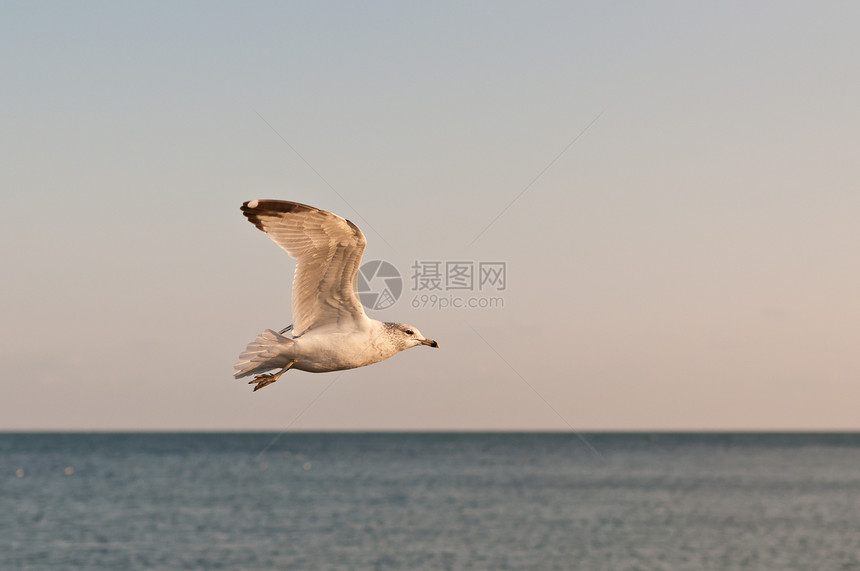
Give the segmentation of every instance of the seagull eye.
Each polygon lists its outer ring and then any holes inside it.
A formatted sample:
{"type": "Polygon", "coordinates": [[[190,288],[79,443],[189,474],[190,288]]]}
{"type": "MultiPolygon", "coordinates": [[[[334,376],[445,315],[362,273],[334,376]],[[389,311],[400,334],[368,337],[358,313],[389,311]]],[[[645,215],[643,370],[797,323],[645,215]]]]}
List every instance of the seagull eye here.
{"type": "Polygon", "coordinates": [[[414,331],[410,329],[406,329],[405,332],[408,335],[414,335],[414,331]]]}

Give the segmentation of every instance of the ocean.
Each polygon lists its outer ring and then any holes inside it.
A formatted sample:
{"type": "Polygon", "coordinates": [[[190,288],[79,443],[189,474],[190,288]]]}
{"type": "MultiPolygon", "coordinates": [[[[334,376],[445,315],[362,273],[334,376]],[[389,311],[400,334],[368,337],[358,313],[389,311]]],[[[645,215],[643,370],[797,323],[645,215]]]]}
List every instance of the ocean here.
{"type": "Polygon", "coordinates": [[[812,570],[860,569],[860,434],[596,433],[584,435],[594,452],[576,435],[561,433],[284,433],[159,433],[32,434],[0,433],[0,569],[339,569],[812,570]]]}

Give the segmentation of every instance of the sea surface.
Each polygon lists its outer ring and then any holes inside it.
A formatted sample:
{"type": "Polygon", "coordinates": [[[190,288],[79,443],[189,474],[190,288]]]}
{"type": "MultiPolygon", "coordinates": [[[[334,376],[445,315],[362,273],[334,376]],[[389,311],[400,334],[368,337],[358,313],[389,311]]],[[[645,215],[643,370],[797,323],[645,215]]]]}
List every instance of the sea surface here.
{"type": "Polygon", "coordinates": [[[597,433],[584,435],[593,450],[576,434],[538,433],[131,433],[127,434],[0,434],[0,569],[351,569],[802,570],[860,570],[860,434],[755,434],[597,433]]]}

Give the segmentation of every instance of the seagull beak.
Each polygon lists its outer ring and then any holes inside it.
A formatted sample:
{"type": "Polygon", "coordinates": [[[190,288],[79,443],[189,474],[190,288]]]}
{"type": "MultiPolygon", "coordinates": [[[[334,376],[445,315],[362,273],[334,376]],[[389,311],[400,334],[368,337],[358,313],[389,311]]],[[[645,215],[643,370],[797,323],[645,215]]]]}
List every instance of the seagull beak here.
{"type": "Polygon", "coordinates": [[[420,342],[422,345],[426,345],[434,348],[438,348],[439,347],[438,343],[434,340],[425,338],[420,342]]]}

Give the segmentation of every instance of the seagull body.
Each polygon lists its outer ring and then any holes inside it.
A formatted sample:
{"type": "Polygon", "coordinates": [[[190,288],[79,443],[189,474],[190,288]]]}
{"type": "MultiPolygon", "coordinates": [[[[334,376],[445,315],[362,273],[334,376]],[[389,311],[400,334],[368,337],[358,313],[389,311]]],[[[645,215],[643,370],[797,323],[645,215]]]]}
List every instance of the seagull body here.
{"type": "Polygon", "coordinates": [[[234,367],[234,377],[239,378],[274,369],[281,369],[275,374],[259,374],[248,384],[255,384],[255,391],[274,382],[290,368],[311,372],[328,372],[365,366],[384,360],[405,349],[420,345],[439,347],[435,340],[424,338],[416,328],[405,324],[377,321],[366,316],[355,290],[356,278],[366,241],[359,228],[351,222],[329,212],[298,203],[273,200],[253,200],[243,204],[241,210],[247,218],[297,261],[293,282],[292,299],[293,325],[279,332],[268,329],[256,337],[240,355],[234,367]]]}

